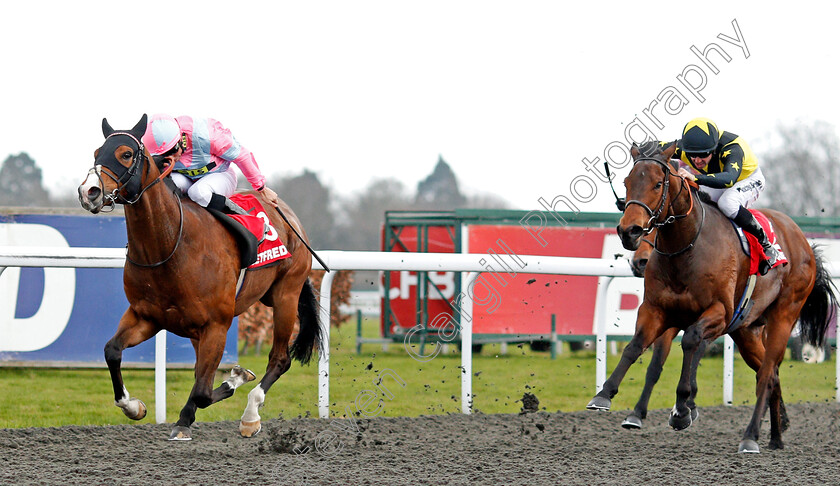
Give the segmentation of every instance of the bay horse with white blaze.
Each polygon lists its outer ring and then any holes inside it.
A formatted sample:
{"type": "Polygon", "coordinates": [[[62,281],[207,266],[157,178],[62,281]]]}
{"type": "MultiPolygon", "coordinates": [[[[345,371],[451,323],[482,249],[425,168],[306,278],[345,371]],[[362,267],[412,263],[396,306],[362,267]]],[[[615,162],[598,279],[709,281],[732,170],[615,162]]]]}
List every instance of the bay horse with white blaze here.
{"type": "Polygon", "coordinates": [[[143,117],[131,130],[114,130],[104,118],[102,128],[106,141],[95,152],[94,166],[77,190],[83,208],[95,214],[117,204],[124,204],[128,243],[124,273],[124,287],[129,306],[120,320],[116,333],[105,346],[105,356],[113,384],[116,404],[131,419],[140,420],[147,414],[143,401],[130,396],[124,385],[120,369],[123,350],[141,343],[163,330],[191,339],[196,355],[194,386],[170,435],[170,440],[190,440],[196,410],[232,396],[237,387],[256,378],[253,373],[237,366],[220,386],[213,390],[213,380],[223,354],[227,333],[234,317],[259,300],[274,310],[274,339],[265,375],[251,392],[239,428],[242,436],[249,437],[259,433],[261,426],[258,410],[272,384],[289,369],[292,358],[306,364],[321,341],[317,301],[310,281],[311,257],[303,241],[294,236],[289,225],[293,225],[302,238],[306,238],[302,225],[288,206],[281,202],[280,208],[288,217],[289,227],[272,208],[264,213],[292,256],[275,265],[248,270],[238,292],[237,283],[241,270],[240,255],[234,236],[207,210],[180,194],[168,176],[170,169],[158,165],[140,141],[146,129],[147,117],[143,117]],[[297,316],[300,320],[300,330],[293,344],[289,342],[297,316]]]}
{"type": "Polygon", "coordinates": [[[756,388],[756,405],[739,447],[739,452],[759,452],[758,439],[761,421],[768,407],[770,411],[770,449],[783,449],[782,435],[785,425],[778,368],[783,359],[791,331],[798,317],[804,335],[811,343],[820,344],[836,304],[831,282],[821,257],[809,244],[804,234],[789,217],[777,211],[763,210],[775,230],[777,240],[790,264],[773,268],[766,275],[758,277],[752,297],[754,304],[740,327],[730,328],[738,302],[747,285],[750,263],[742,251],[729,219],[713,206],[701,200],[669,161],[677,146],[672,144],[663,150],[642,155],[638,147],[632,147],[634,166],[625,180],[628,202],[617,229],[625,249],[636,250],[643,234],[657,228],[656,248],[645,268],[645,295],[637,316],[636,332],[601,391],[587,405],[588,409],[608,410],[628,369],[641,353],[669,328],[683,329],[683,365],[676,395],[676,403],[669,422],[677,430],[692,424],[687,401],[691,393],[690,376],[696,365],[696,352],[701,340],[715,339],[727,333],[733,338],[746,362],[752,366],[757,363],[756,388]]]}

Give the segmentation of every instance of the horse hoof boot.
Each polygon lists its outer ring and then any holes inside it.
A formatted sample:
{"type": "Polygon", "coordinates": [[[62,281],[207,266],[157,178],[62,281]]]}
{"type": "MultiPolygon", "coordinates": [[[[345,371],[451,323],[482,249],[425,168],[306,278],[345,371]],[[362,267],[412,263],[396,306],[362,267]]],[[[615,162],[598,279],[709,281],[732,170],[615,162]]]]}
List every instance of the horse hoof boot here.
{"type": "Polygon", "coordinates": [[[756,441],[745,439],[740,442],[739,448],[739,453],[760,453],[760,449],[756,441]]]}
{"type": "Polygon", "coordinates": [[[188,441],[192,440],[190,428],[176,425],[172,430],[170,436],[168,440],[173,441],[188,441]]]}
{"type": "Polygon", "coordinates": [[[587,404],[586,409],[591,410],[605,411],[609,411],[611,406],[611,399],[600,396],[596,396],[587,404]]]}
{"type": "Polygon", "coordinates": [[[691,409],[691,419],[692,423],[698,419],[699,417],[699,412],[696,407],[695,409],[691,409]]]}
{"type": "Polygon", "coordinates": [[[249,438],[254,436],[258,434],[261,430],[261,421],[258,421],[253,422],[249,422],[241,421],[239,427],[240,433],[242,437],[249,438]]]}
{"type": "Polygon", "coordinates": [[[630,429],[634,430],[642,428],[642,420],[634,414],[630,414],[632,415],[628,415],[622,423],[621,426],[626,429],[630,429]]]}

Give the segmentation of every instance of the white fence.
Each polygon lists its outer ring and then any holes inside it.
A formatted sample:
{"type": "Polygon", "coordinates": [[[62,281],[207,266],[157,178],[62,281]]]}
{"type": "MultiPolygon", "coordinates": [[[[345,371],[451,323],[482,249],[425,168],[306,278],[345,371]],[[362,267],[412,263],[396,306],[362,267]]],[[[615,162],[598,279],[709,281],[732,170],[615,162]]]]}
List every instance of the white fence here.
{"type": "MultiPolygon", "coordinates": [[[[483,254],[353,252],[349,251],[320,251],[319,255],[332,270],[424,271],[462,271],[462,289],[467,289],[460,306],[463,315],[472,316],[473,296],[470,292],[476,277],[487,269],[480,262],[483,254]]],[[[596,314],[596,369],[595,390],[599,391],[606,378],[607,363],[605,294],[614,277],[632,277],[629,265],[623,260],[517,255],[523,273],[592,276],[608,277],[599,283],[596,314]]],[[[123,268],[125,261],[125,249],[34,247],[16,247],[0,246],[0,273],[7,267],[67,267],[90,268],[123,268]]],[[[334,273],[327,273],[322,281],[321,292],[321,319],[325,341],[319,360],[319,417],[329,417],[329,321],[331,284],[334,273]]],[[[462,412],[469,415],[472,404],[472,324],[470,318],[461,319],[462,364],[461,383],[462,412]]],[[[161,331],[156,337],[155,384],[156,422],[166,422],[166,381],[165,332],[161,331]]],[[[723,399],[725,404],[732,404],[733,372],[734,356],[731,339],[727,336],[724,358],[723,399]]],[[[837,400],[840,401],[840,359],[836,359],[837,365],[836,376],[837,400]]],[[[827,264],[830,273],[836,275],[840,267],[840,261],[827,264]]],[[[322,268],[313,258],[313,268],[322,268]]]]}

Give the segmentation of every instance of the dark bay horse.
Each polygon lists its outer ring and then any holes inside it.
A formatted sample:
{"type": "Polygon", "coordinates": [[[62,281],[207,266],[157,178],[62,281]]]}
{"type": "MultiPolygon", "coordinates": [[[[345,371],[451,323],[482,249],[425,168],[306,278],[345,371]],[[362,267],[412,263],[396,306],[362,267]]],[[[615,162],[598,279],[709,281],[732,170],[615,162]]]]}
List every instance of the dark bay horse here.
{"type": "MultiPolygon", "coordinates": [[[[240,257],[234,237],[206,210],[187,198],[181,197],[165,170],[155,162],[140,141],[146,129],[147,117],[143,117],[131,130],[115,130],[103,119],[104,144],[94,152],[94,166],[78,189],[81,206],[94,214],[117,204],[124,204],[128,240],[124,279],[124,287],[129,306],[120,321],[116,333],[105,346],[105,356],[113,383],[116,404],[130,419],[141,420],[147,413],[142,401],[130,396],[123,383],[120,367],[123,350],[141,343],[163,330],[191,339],[196,354],[195,383],[170,436],[170,440],[190,440],[196,410],[232,396],[238,386],[255,379],[254,374],[237,366],[220,386],[213,390],[213,380],[223,354],[227,333],[233,318],[259,300],[274,310],[274,339],[265,375],[248,396],[248,403],[240,423],[240,434],[246,437],[254,436],[262,428],[258,411],[271,385],[289,369],[292,358],[306,364],[321,341],[317,299],[308,278],[311,268],[311,257],[306,248],[274,210],[266,211],[270,223],[292,255],[276,265],[248,270],[238,293],[236,289],[240,271],[240,257]],[[289,343],[295,321],[299,315],[300,332],[293,344],[289,343]]],[[[284,202],[280,207],[302,238],[306,238],[302,224],[284,202]]]]}
{"type": "Polygon", "coordinates": [[[769,407],[771,416],[770,449],[783,449],[782,434],[784,429],[782,393],[778,371],[792,329],[798,317],[804,334],[810,343],[820,345],[836,304],[831,282],[821,257],[809,244],[803,233],[790,218],[777,211],[763,210],[773,225],[777,240],[790,262],[758,277],[753,296],[754,303],[742,326],[732,329],[728,328],[747,283],[750,262],[743,254],[728,219],[714,207],[702,201],[669,161],[676,148],[674,143],[660,152],[643,156],[638,147],[633,147],[634,166],[625,180],[628,202],[617,229],[625,249],[636,250],[645,232],[657,227],[656,249],[645,268],[645,296],[638,312],[636,331],[614,371],[586,408],[608,410],[628,369],[641,353],[669,328],[685,330],[682,345],[684,354],[682,370],[670,422],[675,429],[683,429],[691,423],[688,401],[691,394],[690,376],[697,363],[697,348],[703,340],[715,339],[727,333],[733,338],[746,362],[752,366],[758,363],[756,377],[756,405],[739,447],[739,452],[759,452],[758,440],[761,420],[769,407]]]}

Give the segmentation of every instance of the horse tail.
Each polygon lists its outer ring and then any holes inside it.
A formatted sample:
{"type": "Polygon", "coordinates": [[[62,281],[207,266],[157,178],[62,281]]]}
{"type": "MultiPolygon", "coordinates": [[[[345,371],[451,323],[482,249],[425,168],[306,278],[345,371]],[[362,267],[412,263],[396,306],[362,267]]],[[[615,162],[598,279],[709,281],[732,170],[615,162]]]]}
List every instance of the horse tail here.
{"type": "Polygon", "coordinates": [[[311,282],[308,278],[302,288],[298,303],[299,331],[297,336],[290,350],[291,357],[303,364],[308,364],[312,356],[313,350],[320,349],[323,341],[321,331],[319,315],[319,305],[311,282]]]}
{"type": "Polygon", "coordinates": [[[837,299],[835,295],[835,288],[830,275],[825,267],[822,251],[816,245],[812,245],[816,262],[816,279],[813,289],[807,298],[800,314],[800,327],[803,339],[815,346],[822,346],[829,323],[834,319],[837,306],[837,299]]]}

